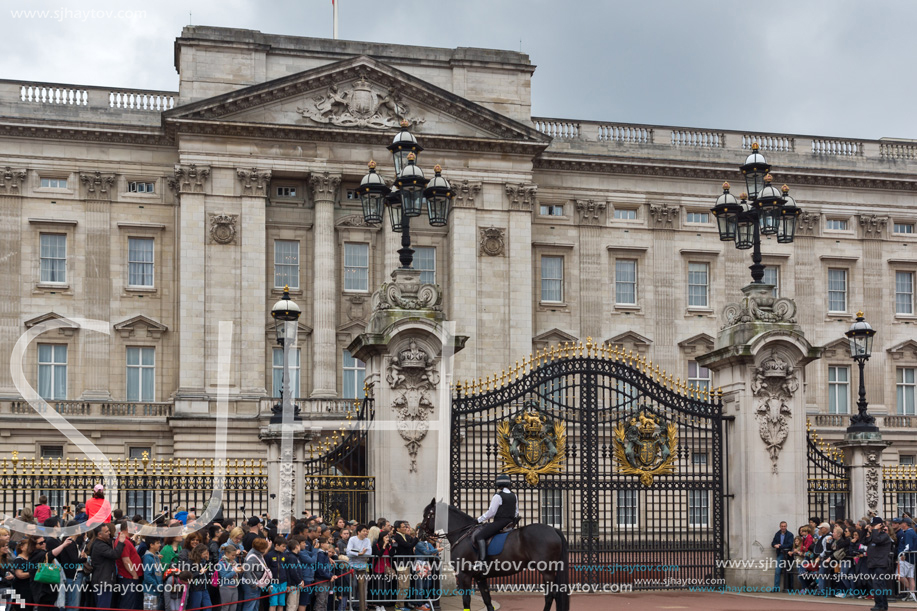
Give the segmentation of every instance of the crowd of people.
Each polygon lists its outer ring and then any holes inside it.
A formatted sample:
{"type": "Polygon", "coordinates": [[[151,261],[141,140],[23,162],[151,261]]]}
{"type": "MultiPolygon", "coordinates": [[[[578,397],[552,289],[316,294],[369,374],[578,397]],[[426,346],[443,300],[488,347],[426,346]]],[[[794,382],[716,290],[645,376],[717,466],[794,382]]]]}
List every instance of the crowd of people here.
{"type": "Polygon", "coordinates": [[[875,600],[873,610],[882,611],[888,608],[889,592],[896,592],[899,600],[916,602],[914,565],[917,560],[917,533],[911,516],[906,513],[887,521],[879,517],[865,518],[855,522],[849,519],[839,519],[832,522],[824,522],[818,517],[811,517],[808,524],[799,527],[796,536],[788,530],[786,522],[782,522],[771,543],[777,555],[774,589],[825,596],[866,598],[875,600]]]}
{"type": "Polygon", "coordinates": [[[104,500],[104,487],[96,485],[92,498],[67,516],[56,516],[43,496],[34,509],[23,509],[17,519],[27,528],[0,528],[0,592],[15,591],[16,597],[6,596],[24,611],[53,611],[76,607],[155,611],[186,611],[207,608],[230,611],[342,611],[361,598],[363,608],[430,611],[443,548],[434,536],[420,541],[408,521],[389,522],[385,517],[363,524],[337,517],[332,525],[315,515],[281,523],[265,514],[248,518],[241,523],[219,517],[205,528],[191,531],[184,525],[195,520],[194,512],[180,508],[150,525],[140,516],[127,517],[104,500]],[[145,533],[143,526],[178,526],[187,534],[167,538],[145,533]],[[84,523],[92,529],[77,535],[63,536],[60,528],[84,523]]]}

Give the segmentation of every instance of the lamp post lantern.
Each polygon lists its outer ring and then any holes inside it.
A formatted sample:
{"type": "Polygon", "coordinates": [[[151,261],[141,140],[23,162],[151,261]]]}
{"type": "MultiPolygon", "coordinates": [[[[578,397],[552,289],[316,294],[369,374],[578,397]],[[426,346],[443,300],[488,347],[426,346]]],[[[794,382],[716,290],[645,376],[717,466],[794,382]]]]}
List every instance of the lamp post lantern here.
{"type": "Polygon", "coordinates": [[[756,284],[763,284],[764,270],[761,252],[761,236],[776,235],[778,243],[789,243],[794,242],[797,218],[801,212],[793,198],[789,196],[789,189],[785,184],[780,191],[771,184],[770,166],[759,151],[759,145],[754,143],[750,154],[740,169],[745,177],[747,192],[742,194],[739,201],[729,193],[729,183],[723,183],[723,193],[717,200],[711,211],[717,219],[717,227],[721,241],[733,241],[738,249],[753,249],[751,271],[752,281],[756,284]]]}
{"type": "Polygon", "coordinates": [[[296,338],[296,324],[301,314],[301,308],[290,299],[289,287],[285,286],[281,299],[276,302],[272,308],[271,315],[275,322],[276,341],[283,351],[282,383],[280,393],[281,402],[272,406],[271,424],[282,424],[284,411],[289,410],[295,420],[299,418],[299,409],[293,400],[293,393],[290,378],[290,353],[296,338]]]}
{"type": "Polygon", "coordinates": [[[848,339],[851,357],[859,365],[859,393],[857,405],[858,413],[851,417],[847,432],[877,433],[879,430],[875,423],[875,417],[867,412],[868,403],[866,397],[864,374],[865,362],[869,360],[876,331],[865,321],[863,311],[858,311],[856,320],[845,334],[848,339]]]}
{"type": "Polygon", "coordinates": [[[434,179],[427,179],[417,162],[417,157],[423,148],[408,130],[409,123],[404,119],[401,123],[402,129],[387,148],[392,154],[395,171],[394,189],[390,189],[375,171],[376,163],[370,160],[368,173],[363,177],[359,190],[365,222],[370,225],[377,225],[383,221],[383,208],[388,208],[392,230],[401,234],[401,247],[398,251],[401,269],[412,269],[414,251],[411,247],[410,218],[422,215],[426,206],[429,225],[442,227],[447,224],[454,193],[449,182],[441,176],[442,168],[437,164],[434,169],[435,175],[434,179]]]}

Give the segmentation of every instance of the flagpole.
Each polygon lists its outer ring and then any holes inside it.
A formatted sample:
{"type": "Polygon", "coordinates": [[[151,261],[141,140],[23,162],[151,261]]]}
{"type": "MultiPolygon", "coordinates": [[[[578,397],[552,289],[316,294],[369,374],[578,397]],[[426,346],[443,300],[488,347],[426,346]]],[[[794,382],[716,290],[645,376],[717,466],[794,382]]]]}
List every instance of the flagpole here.
{"type": "Polygon", "coordinates": [[[332,0],[333,8],[333,39],[338,39],[338,8],[336,0],[332,0]]]}

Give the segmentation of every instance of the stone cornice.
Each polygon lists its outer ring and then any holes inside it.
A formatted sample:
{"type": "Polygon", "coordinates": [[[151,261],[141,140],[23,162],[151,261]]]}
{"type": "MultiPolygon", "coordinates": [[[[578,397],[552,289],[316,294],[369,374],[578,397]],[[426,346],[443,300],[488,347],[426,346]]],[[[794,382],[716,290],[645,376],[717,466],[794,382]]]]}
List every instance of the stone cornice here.
{"type": "Polygon", "coordinates": [[[174,147],[175,143],[173,139],[163,131],[159,129],[147,131],[134,131],[128,126],[109,125],[90,127],[83,125],[65,123],[24,124],[12,123],[0,123],[0,137],[7,138],[33,138],[75,141],[83,141],[130,145],[174,147]]]}

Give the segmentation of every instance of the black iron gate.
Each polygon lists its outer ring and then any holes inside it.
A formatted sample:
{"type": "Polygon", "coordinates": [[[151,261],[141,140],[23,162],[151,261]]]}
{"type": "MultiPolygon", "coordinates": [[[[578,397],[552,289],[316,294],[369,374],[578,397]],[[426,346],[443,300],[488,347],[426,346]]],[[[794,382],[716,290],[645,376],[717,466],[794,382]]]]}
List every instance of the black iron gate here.
{"type": "MultiPolygon", "coordinates": [[[[494,475],[508,471],[516,481],[523,523],[537,522],[552,524],[566,534],[571,549],[571,583],[590,582],[632,584],[635,589],[675,588],[723,577],[717,561],[724,559],[722,399],[672,379],[645,360],[588,342],[540,353],[505,375],[456,386],[453,398],[451,441],[451,503],[475,517],[485,512],[492,496],[494,475]]],[[[498,582],[539,583],[537,575],[524,573],[498,582]]]]}
{"type": "Polygon", "coordinates": [[[809,517],[816,517],[821,521],[831,521],[848,518],[849,494],[849,474],[844,462],[843,453],[824,442],[812,428],[811,422],[807,420],[807,484],[809,517]]]}

